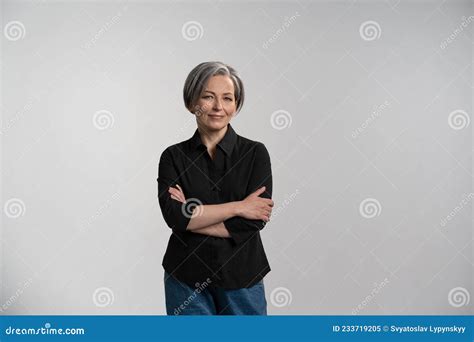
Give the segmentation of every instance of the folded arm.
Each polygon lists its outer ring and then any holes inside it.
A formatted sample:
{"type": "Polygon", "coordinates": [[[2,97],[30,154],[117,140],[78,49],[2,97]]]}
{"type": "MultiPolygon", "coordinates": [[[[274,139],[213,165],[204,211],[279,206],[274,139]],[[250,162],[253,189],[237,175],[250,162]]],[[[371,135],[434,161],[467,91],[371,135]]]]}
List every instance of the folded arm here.
{"type": "Polygon", "coordinates": [[[191,231],[194,233],[211,236],[216,237],[227,238],[231,238],[231,236],[229,232],[225,226],[223,222],[221,222],[216,224],[202,228],[191,231]]]}
{"type": "Polygon", "coordinates": [[[250,177],[246,193],[249,194],[243,201],[239,201],[237,207],[237,214],[209,228],[199,229],[193,232],[212,236],[225,237],[230,237],[235,244],[240,244],[244,243],[264,228],[270,217],[273,204],[271,200],[273,189],[271,163],[269,154],[264,144],[260,143],[255,146],[256,150],[254,156],[253,168],[250,177]],[[268,200],[266,202],[261,200],[262,197],[268,200]]]}
{"type": "Polygon", "coordinates": [[[259,143],[256,147],[255,158],[251,175],[246,193],[250,193],[245,200],[211,205],[196,205],[196,199],[186,199],[182,189],[176,182],[179,177],[174,168],[168,150],[164,151],[160,159],[158,182],[158,194],[159,202],[163,216],[168,226],[175,231],[189,231],[195,233],[219,237],[232,238],[235,243],[242,243],[264,227],[270,216],[273,204],[271,200],[272,192],[272,180],[270,160],[268,152],[263,144],[259,143]],[[261,199],[266,197],[266,202],[261,199]]]}
{"type": "MultiPolygon", "coordinates": [[[[273,189],[271,162],[269,154],[264,144],[259,142],[255,147],[255,158],[247,189],[247,194],[252,193],[263,187],[264,191],[257,191],[259,197],[262,198],[268,199],[272,208],[273,206],[273,201],[271,201],[273,189]]],[[[225,226],[229,232],[235,244],[240,244],[244,243],[255,235],[264,228],[269,219],[262,219],[262,217],[253,218],[245,215],[239,215],[223,221],[225,226]]],[[[271,216],[271,210],[269,214],[271,216]]]]}
{"type": "Polygon", "coordinates": [[[167,149],[162,153],[159,164],[159,169],[157,181],[158,183],[158,198],[163,217],[168,226],[173,230],[178,232],[191,231],[215,225],[235,216],[238,210],[237,206],[237,202],[230,202],[221,204],[203,205],[196,205],[196,199],[185,199],[182,193],[182,197],[178,194],[183,191],[176,183],[179,177],[173,164],[169,150],[167,149]]]}

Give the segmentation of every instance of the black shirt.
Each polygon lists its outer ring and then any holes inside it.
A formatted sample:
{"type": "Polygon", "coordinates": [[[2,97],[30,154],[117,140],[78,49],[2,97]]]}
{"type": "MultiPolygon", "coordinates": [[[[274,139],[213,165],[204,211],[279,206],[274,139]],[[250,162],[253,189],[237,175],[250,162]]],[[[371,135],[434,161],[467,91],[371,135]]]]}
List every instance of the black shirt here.
{"type": "Polygon", "coordinates": [[[217,145],[214,160],[210,157],[197,129],[191,138],[166,148],[160,158],[158,170],[158,200],[164,220],[172,231],[162,265],[167,272],[179,280],[193,286],[197,283],[202,283],[210,277],[209,286],[231,289],[250,287],[257,283],[271,270],[263,246],[259,232],[267,223],[262,220],[252,220],[237,216],[223,221],[232,238],[214,237],[187,231],[186,228],[191,218],[187,209],[192,201],[198,204],[218,204],[241,200],[261,187],[266,186],[265,192],[259,197],[272,198],[272,178],[270,158],[267,149],[263,143],[245,138],[237,134],[229,123],[225,135],[217,145]],[[186,198],[186,203],[182,203],[170,197],[168,190],[170,186],[176,187],[176,183],[180,185],[186,198]]]}

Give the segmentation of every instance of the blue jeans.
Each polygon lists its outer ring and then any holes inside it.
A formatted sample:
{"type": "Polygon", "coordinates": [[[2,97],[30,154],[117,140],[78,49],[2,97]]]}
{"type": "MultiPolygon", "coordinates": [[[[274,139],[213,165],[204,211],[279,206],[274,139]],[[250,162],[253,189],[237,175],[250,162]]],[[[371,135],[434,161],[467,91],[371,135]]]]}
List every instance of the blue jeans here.
{"type": "Polygon", "coordinates": [[[208,286],[207,282],[192,287],[187,284],[176,279],[165,271],[164,279],[167,315],[267,315],[267,303],[265,297],[265,293],[263,279],[250,288],[232,289],[225,289],[208,286]]]}

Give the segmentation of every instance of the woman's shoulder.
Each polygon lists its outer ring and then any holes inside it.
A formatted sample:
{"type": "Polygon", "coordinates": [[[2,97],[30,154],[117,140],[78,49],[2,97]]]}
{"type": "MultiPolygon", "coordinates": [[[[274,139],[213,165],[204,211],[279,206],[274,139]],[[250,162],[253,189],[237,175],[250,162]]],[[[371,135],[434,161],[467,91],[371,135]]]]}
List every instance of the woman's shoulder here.
{"type": "Polygon", "coordinates": [[[268,151],[264,143],[261,141],[256,140],[241,136],[242,135],[237,135],[237,143],[240,148],[240,150],[245,152],[250,150],[254,150],[255,155],[268,155],[268,151]]]}
{"type": "Polygon", "coordinates": [[[186,153],[185,148],[186,150],[186,143],[187,143],[189,139],[188,140],[184,140],[173,144],[168,146],[161,152],[161,156],[162,158],[167,157],[171,157],[176,155],[179,153],[186,153]]]}
{"type": "Polygon", "coordinates": [[[251,139],[248,137],[240,135],[242,134],[236,133],[237,139],[237,143],[238,143],[245,146],[254,147],[258,145],[264,145],[264,143],[255,139],[251,139]]]}

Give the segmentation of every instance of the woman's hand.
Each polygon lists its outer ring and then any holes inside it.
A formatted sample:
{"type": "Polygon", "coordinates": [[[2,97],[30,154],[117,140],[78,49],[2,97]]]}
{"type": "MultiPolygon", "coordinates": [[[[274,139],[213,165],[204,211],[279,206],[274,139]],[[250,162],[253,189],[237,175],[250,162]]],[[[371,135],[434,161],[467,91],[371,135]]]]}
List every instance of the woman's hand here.
{"type": "Polygon", "coordinates": [[[260,197],[258,196],[266,190],[265,185],[248,196],[243,200],[239,202],[239,216],[248,219],[262,220],[268,222],[270,219],[273,205],[274,207],[274,202],[270,199],[260,197]]]}
{"type": "MultiPolygon", "coordinates": [[[[228,238],[232,237],[222,222],[217,224],[211,225],[203,228],[192,230],[189,232],[205,235],[216,237],[228,238]]],[[[181,187],[177,183],[176,188],[170,186],[168,191],[170,192],[171,198],[180,202],[185,203],[186,199],[183,191],[181,187]]]]}
{"type": "Polygon", "coordinates": [[[186,199],[183,191],[179,185],[177,183],[176,186],[178,188],[170,187],[169,187],[168,191],[170,194],[172,199],[174,199],[182,203],[185,203],[186,199]]]}

